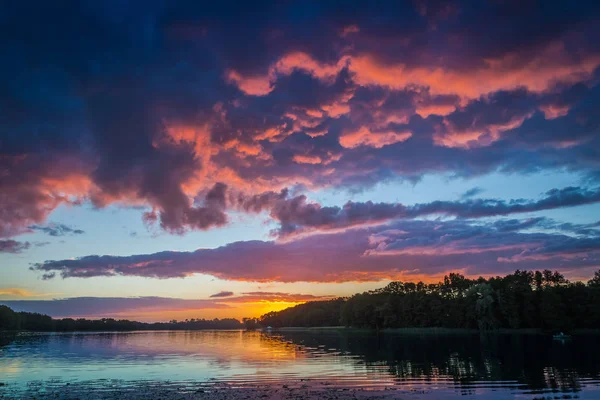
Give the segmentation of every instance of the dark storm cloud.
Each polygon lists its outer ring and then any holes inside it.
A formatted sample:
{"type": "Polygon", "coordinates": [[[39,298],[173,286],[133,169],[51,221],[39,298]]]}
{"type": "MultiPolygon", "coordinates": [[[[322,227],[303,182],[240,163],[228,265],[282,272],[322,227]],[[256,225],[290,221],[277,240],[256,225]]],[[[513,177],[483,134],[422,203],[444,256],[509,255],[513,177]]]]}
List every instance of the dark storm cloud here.
{"type": "MultiPolygon", "coordinates": [[[[2,62],[0,82],[0,237],[8,238],[27,232],[28,226],[43,227],[50,213],[62,204],[79,205],[87,201],[99,208],[112,204],[145,207],[144,221],[176,234],[227,225],[227,204],[216,181],[256,199],[238,205],[237,210],[263,210],[261,196],[277,197],[284,188],[302,184],[309,190],[332,186],[360,190],[385,180],[408,179],[417,183],[426,173],[470,177],[495,172],[523,174],[544,170],[564,170],[600,181],[598,120],[600,48],[597,43],[600,6],[595,2],[537,4],[467,1],[431,2],[379,2],[368,7],[354,2],[264,2],[256,3],[164,1],[122,4],[88,1],[68,1],[50,5],[27,1],[7,5],[0,16],[2,62]]],[[[401,215],[405,210],[400,205],[354,204],[316,209],[297,198],[267,209],[282,225],[282,232],[293,231],[299,226],[337,228],[401,215]]],[[[463,204],[432,203],[408,211],[465,216],[503,215],[529,207],[546,210],[554,205],[483,203],[471,200],[463,204]]]]}

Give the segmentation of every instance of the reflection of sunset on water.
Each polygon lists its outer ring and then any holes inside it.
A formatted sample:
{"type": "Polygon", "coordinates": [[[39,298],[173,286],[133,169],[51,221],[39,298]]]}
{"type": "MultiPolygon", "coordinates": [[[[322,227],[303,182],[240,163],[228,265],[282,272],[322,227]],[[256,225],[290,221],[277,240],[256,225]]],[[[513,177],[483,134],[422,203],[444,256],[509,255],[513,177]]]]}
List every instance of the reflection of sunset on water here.
{"type": "Polygon", "coordinates": [[[116,379],[126,386],[144,381],[163,382],[183,387],[196,383],[207,385],[223,382],[236,387],[266,384],[277,384],[294,386],[313,385],[342,388],[355,387],[377,389],[393,387],[402,391],[437,391],[445,393],[448,397],[489,395],[494,400],[512,398],[516,392],[527,400],[556,391],[576,394],[581,399],[594,399],[600,385],[600,372],[596,360],[600,357],[594,344],[594,337],[577,339],[571,347],[561,345],[542,335],[499,335],[483,338],[478,335],[416,335],[343,330],[294,330],[268,332],[228,331],[152,331],[123,333],[25,334],[13,338],[0,348],[0,363],[3,381],[14,387],[26,386],[34,379],[41,381],[57,380],[59,386],[64,381],[101,385],[116,379]]]}
{"type": "Polygon", "coordinates": [[[205,357],[211,357],[223,361],[243,360],[247,362],[263,362],[294,361],[304,356],[297,346],[259,332],[229,331],[157,331],[153,332],[140,332],[127,335],[110,335],[110,345],[116,351],[122,351],[129,354],[156,355],[161,354],[195,355],[205,357]]]}

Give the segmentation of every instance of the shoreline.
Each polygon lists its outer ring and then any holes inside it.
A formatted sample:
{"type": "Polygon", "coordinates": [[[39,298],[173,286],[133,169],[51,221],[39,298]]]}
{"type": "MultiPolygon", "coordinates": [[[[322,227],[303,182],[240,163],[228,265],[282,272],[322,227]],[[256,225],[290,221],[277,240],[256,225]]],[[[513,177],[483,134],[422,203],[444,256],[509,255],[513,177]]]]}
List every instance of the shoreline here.
{"type": "MultiPolygon", "coordinates": [[[[381,400],[396,399],[409,399],[416,400],[431,398],[432,392],[427,392],[420,390],[402,390],[392,387],[380,387],[368,388],[362,387],[340,386],[324,381],[316,382],[312,381],[297,380],[284,383],[232,385],[228,383],[201,383],[189,384],[169,382],[142,382],[120,385],[116,383],[107,382],[100,384],[93,382],[34,382],[27,384],[24,390],[9,384],[0,385],[0,399],[46,400],[44,399],[87,400],[105,399],[110,400],[122,399],[129,400],[159,399],[166,400],[193,400],[197,399],[210,400],[251,399],[281,400],[302,399],[312,400],[325,399],[381,400]]],[[[445,397],[451,393],[441,393],[435,392],[445,397]]]]}
{"type": "MultiPolygon", "coordinates": [[[[107,333],[158,332],[200,332],[205,331],[240,332],[267,332],[271,333],[284,332],[341,332],[364,333],[387,333],[410,334],[520,334],[553,335],[550,332],[535,328],[519,328],[515,329],[507,328],[501,328],[493,330],[482,331],[475,329],[434,327],[420,328],[389,328],[379,329],[338,326],[325,326],[321,327],[284,327],[268,329],[257,329],[253,330],[241,329],[158,329],[148,330],[144,329],[140,330],[96,330],[84,331],[80,330],[66,331],[62,330],[56,331],[4,330],[0,330],[0,337],[15,336],[21,334],[67,334],[71,333],[84,334],[107,333]]],[[[573,335],[600,334],[600,329],[589,329],[575,329],[567,333],[573,335]]]]}

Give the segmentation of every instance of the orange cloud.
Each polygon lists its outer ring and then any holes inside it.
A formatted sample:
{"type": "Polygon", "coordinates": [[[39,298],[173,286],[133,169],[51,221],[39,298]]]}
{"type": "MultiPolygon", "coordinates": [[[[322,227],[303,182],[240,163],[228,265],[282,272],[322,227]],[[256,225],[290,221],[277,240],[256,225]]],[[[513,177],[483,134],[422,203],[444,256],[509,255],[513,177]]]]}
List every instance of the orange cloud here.
{"type": "Polygon", "coordinates": [[[263,75],[245,76],[234,70],[228,70],[225,75],[225,80],[229,83],[236,85],[242,91],[247,95],[262,96],[269,94],[274,89],[275,83],[279,75],[290,75],[297,70],[310,74],[321,80],[331,82],[337,75],[347,62],[347,58],[343,57],[336,64],[330,64],[322,63],[312,58],[309,54],[302,52],[291,52],[284,55],[269,67],[268,72],[263,75]]]}
{"type": "Polygon", "coordinates": [[[3,179],[3,188],[0,194],[0,208],[3,212],[0,222],[0,237],[9,237],[28,232],[27,226],[44,222],[50,213],[60,205],[74,205],[81,204],[86,198],[93,186],[88,175],[93,168],[93,162],[87,163],[74,157],[63,155],[57,155],[49,159],[46,155],[28,154],[26,155],[0,155],[0,175],[3,179]],[[18,179],[11,179],[19,173],[23,175],[18,179]]]}
{"type": "MultiPolygon", "coordinates": [[[[439,146],[452,147],[471,148],[484,146],[488,146],[500,139],[502,133],[516,128],[520,127],[527,118],[531,117],[532,113],[529,113],[523,116],[515,116],[506,123],[498,124],[491,124],[481,127],[471,127],[467,129],[457,129],[452,123],[445,119],[443,123],[446,129],[444,132],[437,132],[433,138],[435,144],[439,146]]],[[[475,119],[474,123],[478,122],[475,119]]]]}
{"type": "Polygon", "coordinates": [[[533,92],[542,92],[549,89],[558,82],[565,83],[574,83],[590,79],[594,70],[600,65],[600,57],[595,55],[585,58],[579,62],[571,61],[567,56],[562,41],[548,46],[537,55],[527,62],[519,62],[519,54],[509,54],[501,58],[485,60],[481,67],[467,68],[463,71],[455,71],[439,67],[409,67],[403,64],[384,64],[368,54],[352,57],[348,67],[355,75],[355,81],[362,86],[376,85],[389,87],[395,89],[403,89],[409,85],[428,86],[432,94],[454,94],[473,99],[485,94],[501,90],[508,90],[524,87],[533,92]]]}
{"type": "Polygon", "coordinates": [[[380,148],[392,144],[408,140],[413,134],[409,131],[397,132],[391,131],[373,132],[368,128],[362,125],[359,129],[345,132],[339,139],[341,145],[346,148],[355,148],[361,146],[367,146],[376,148],[380,148]]]}
{"type": "Polygon", "coordinates": [[[456,107],[455,105],[417,105],[416,110],[416,114],[420,115],[422,118],[426,118],[431,115],[436,115],[445,116],[455,111],[456,107]]]}
{"type": "Polygon", "coordinates": [[[317,156],[305,155],[294,155],[293,160],[294,162],[302,164],[319,164],[322,162],[321,158],[317,156]]]}
{"type": "Polygon", "coordinates": [[[248,156],[257,156],[261,154],[262,150],[262,146],[256,143],[252,143],[242,142],[237,139],[233,139],[225,144],[223,147],[226,149],[234,149],[238,152],[248,156]]]}
{"type": "Polygon", "coordinates": [[[326,64],[313,59],[309,54],[302,52],[294,52],[284,55],[271,67],[270,74],[273,78],[278,74],[289,75],[296,70],[300,70],[309,73],[318,79],[331,82],[337,75],[342,68],[346,65],[347,60],[344,56],[336,64],[326,64]]]}
{"type": "Polygon", "coordinates": [[[234,84],[247,95],[262,96],[269,94],[273,89],[269,76],[252,76],[254,77],[243,76],[234,70],[228,70],[225,76],[227,82],[234,84]]]}
{"type": "Polygon", "coordinates": [[[277,142],[279,141],[278,137],[280,137],[284,134],[282,129],[280,128],[270,128],[266,130],[255,136],[255,140],[267,140],[270,142],[277,142]]]}
{"type": "Polygon", "coordinates": [[[17,288],[0,288],[0,296],[5,296],[24,297],[28,297],[33,296],[36,294],[33,292],[25,289],[17,288]]]}
{"type": "Polygon", "coordinates": [[[554,119],[565,116],[567,115],[571,107],[567,105],[554,105],[550,104],[548,105],[542,105],[538,108],[543,112],[546,119],[554,119]]]}
{"type": "Polygon", "coordinates": [[[326,112],[327,112],[329,116],[333,118],[337,118],[350,112],[350,107],[347,103],[341,102],[334,102],[334,103],[327,105],[322,106],[322,109],[326,112]]]}

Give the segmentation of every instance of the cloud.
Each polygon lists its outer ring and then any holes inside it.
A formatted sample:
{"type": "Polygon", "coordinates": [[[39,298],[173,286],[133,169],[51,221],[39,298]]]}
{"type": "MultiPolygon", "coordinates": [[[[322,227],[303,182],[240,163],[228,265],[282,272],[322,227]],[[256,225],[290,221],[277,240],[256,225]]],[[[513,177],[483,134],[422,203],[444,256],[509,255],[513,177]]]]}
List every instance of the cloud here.
{"type": "Polygon", "coordinates": [[[354,148],[363,145],[378,148],[407,140],[412,136],[412,133],[407,131],[401,132],[388,131],[380,132],[373,132],[363,126],[361,129],[354,131],[348,132],[340,136],[340,144],[346,148],[354,148]]]}
{"type": "Polygon", "coordinates": [[[425,220],[399,221],[380,226],[344,231],[327,235],[314,235],[287,242],[269,242],[259,241],[237,242],[213,249],[201,249],[191,252],[165,252],[127,256],[90,256],[74,259],[48,261],[32,265],[32,270],[43,274],[58,273],[64,278],[106,276],[137,276],[159,278],[185,277],[194,274],[207,274],[226,280],[296,282],[300,281],[317,282],[375,281],[383,279],[410,279],[411,274],[438,275],[454,270],[460,270],[472,275],[509,272],[514,269],[558,268],[576,273],[578,269],[600,265],[600,243],[598,239],[600,232],[596,227],[588,227],[587,236],[571,236],[573,225],[564,233],[556,223],[543,219],[488,221],[469,220],[429,221],[425,220]],[[536,258],[522,258],[535,253],[536,258]]]}
{"type": "Polygon", "coordinates": [[[30,246],[30,242],[21,242],[9,239],[7,240],[0,240],[0,253],[21,253],[23,250],[27,250],[30,246]]]}
{"type": "MultiPolygon", "coordinates": [[[[317,296],[306,294],[302,294],[278,292],[263,292],[259,291],[243,293],[239,296],[233,296],[233,292],[221,292],[211,296],[209,300],[201,299],[192,299],[170,298],[149,296],[143,297],[80,297],[46,300],[0,300],[0,304],[6,305],[16,311],[36,312],[60,318],[71,317],[83,317],[92,318],[115,317],[135,315],[141,316],[161,313],[161,314],[185,311],[189,313],[198,310],[220,310],[241,307],[246,303],[275,302],[297,303],[309,301],[329,299],[333,296],[317,296]]],[[[34,295],[29,291],[13,288],[0,289],[0,296],[5,295],[24,297],[34,295]]]]}
{"type": "Polygon", "coordinates": [[[481,199],[467,200],[462,202],[434,201],[430,203],[414,205],[409,214],[416,215],[438,214],[451,215],[464,218],[474,218],[505,215],[517,213],[533,212],[553,209],[565,207],[570,207],[600,202],[600,188],[591,189],[579,187],[567,187],[562,189],[553,189],[546,192],[544,197],[538,200],[515,199],[507,201],[499,200],[481,199]]]}
{"type": "Polygon", "coordinates": [[[9,296],[24,297],[28,297],[34,295],[34,293],[28,290],[19,288],[1,287],[0,288],[0,296],[9,296]]]}
{"type": "MultiPolygon", "coordinates": [[[[600,8],[593,2],[578,4],[566,13],[558,4],[517,8],[509,3],[451,2],[445,5],[381,2],[365,10],[319,3],[237,6],[234,14],[229,3],[206,4],[156,2],[147,7],[65,3],[53,8],[33,7],[27,2],[13,8],[1,42],[6,60],[1,69],[0,128],[0,238],[9,239],[35,229],[46,229],[49,215],[60,206],[91,204],[99,209],[112,204],[139,207],[144,222],[173,234],[224,227],[229,221],[228,211],[218,200],[219,183],[252,197],[302,184],[310,191],[326,188],[364,189],[384,180],[407,179],[416,182],[428,173],[472,178],[493,172],[517,174],[562,170],[600,182],[599,153],[600,50],[596,42],[600,8]]],[[[307,210],[307,218],[347,218],[340,209],[307,210]]]]}
{"type": "Polygon", "coordinates": [[[521,126],[526,119],[532,116],[536,108],[536,104],[532,95],[523,88],[509,92],[499,91],[469,103],[464,107],[458,109],[446,116],[442,124],[443,128],[434,136],[434,142],[438,145],[450,147],[473,147],[486,146],[501,139],[503,133],[521,126]]]}
{"type": "Polygon", "coordinates": [[[71,298],[48,300],[0,300],[0,302],[16,311],[36,312],[56,317],[89,317],[93,318],[110,317],[134,311],[138,312],[167,311],[229,308],[229,306],[209,300],[201,300],[155,297],[77,297],[71,298]]]}
{"type": "Polygon", "coordinates": [[[468,190],[460,196],[462,200],[477,196],[485,191],[483,188],[477,187],[475,187],[468,190]]]}
{"type": "Polygon", "coordinates": [[[550,89],[555,82],[575,83],[583,79],[591,79],[594,71],[600,64],[600,58],[596,55],[590,55],[582,61],[570,60],[562,42],[550,44],[532,59],[521,65],[510,55],[490,60],[481,60],[486,64],[463,71],[427,66],[410,67],[403,63],[394,64],[384,63],[369,55],[353,58],[350,64],[350,70],[356,74],[357,83],[364,85],[377,85],[400,89],[412,84],[428,87],[436,94],[456,94],[469,98],[475,98],[488,93],[504,90],[511,90],[523,86],[534,92],[542,92],[550,89]],[[550,62],[553,56],[557,57],[558,61],[550,62]]]}
{"type": "Polygon", "coordinates": [[[327,300],[335,297],[333,296],[318,296],[307,294],[303,294],[280,292],[274,292],[257,291],[253,292],[245,292],[240,296],[229,298],[224,301],[230,303],[265,302],[289,302],[294,303],[312,301],[327,300]]]}
{"type": "Polygon", "coordinates": [[[55,237],[69,235],[78,235],[86,233],[80,229],[73,228],[64,224],[50,223],[44,226],[36,225],[32,225],[27,228],[35,231],[39,231],[55,237]]]}
{"type": "Polygon", "coordinates": [[[220,292],[219,292],[210,296],[210,298],[221,298],[230,297],[234,295],[234,293],[230,291],[222,291],[220,292]]]}
{"type": "Polygon", "coordinates": [[[204,210],[213,209],[224,217],[227,210],[235,210],[250,213],[260,213],[267,210],[272,220],[280,224],[271,232],[274,236],[285,238],[313,232],[334,232],[345,229],[383,224],[396,219],[411,219],[434,215],[450,216],[460,218],[477,218],[501,216],[592,204],[600,202],[600,188],[591,189],[579,187],[569,187],[547,191],[541,199],[518,199],[506,200],[469,198],[478,192],[472,189],[470,196],[464,197],[459,201],[435,201],[410,205],[398,203],[348,202],[342,206],[323,206],[318,203],[309,201],[306,195],[289,196],[289,191],[285,189],[278,193],[270,191],[255,195],[250,195],[230,189],[223,183],[218,183],[206,194],[204,210]]]}
{"type": "Polygon", "coordinates": [[[405,205],[397,203],[347,202],[343,207],[332,206],[324,207],[317,203],[307,202],[306,196],[298,196],[294,198],[276,202],[271,211],[271,216],[281,224],[276,233],[283,237],[314,231],[335,231],[348,228],[370,225],[378,225],[396,219],[410,219],[433,215],[453,216],[460,218],[476,218],[500,216],[521,213],[534,212],[565,207],[570,207],[600,202],[600,188],[592,189],[577,187],[569,187],[561,189],[553,189],[545,193],[544,197],[538,200],[515,199],[511,200],[479,199],[467,199],[459,201],[437,201],[412,205],[405,205]]]}

